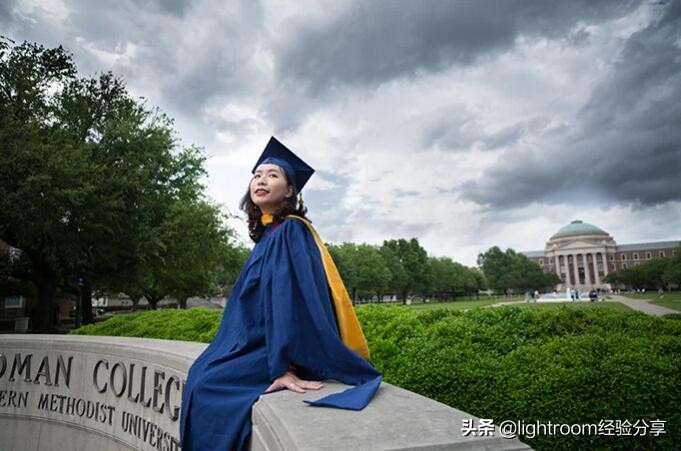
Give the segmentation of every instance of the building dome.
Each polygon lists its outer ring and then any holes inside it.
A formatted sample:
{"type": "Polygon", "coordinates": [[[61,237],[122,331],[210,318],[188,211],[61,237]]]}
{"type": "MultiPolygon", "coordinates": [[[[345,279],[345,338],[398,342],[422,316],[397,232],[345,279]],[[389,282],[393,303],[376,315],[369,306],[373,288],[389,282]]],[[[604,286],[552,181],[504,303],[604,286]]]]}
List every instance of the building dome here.
{"type": "Polygon", "coordinates": [[[551,240],[565,237],[581,235],[600,235],[609,236],[608,233],[597,227],[593,225],[584,222],[580,220],[574,220],[569,224],[563,227],[556,233],[551,237],[551,240]]]}

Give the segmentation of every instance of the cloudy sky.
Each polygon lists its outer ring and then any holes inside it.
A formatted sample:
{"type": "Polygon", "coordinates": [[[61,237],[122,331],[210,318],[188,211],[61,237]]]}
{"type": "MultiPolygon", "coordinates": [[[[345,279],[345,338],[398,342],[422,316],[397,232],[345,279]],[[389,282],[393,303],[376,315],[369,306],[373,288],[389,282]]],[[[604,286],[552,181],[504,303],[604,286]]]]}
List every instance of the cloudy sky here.
{"type": "MultiPolygon", "coordinates": [[[[208,156],[208,194],[234,213],[248,183],[251,168],[270,136],[275,135],[318,170],[304,191],[309,214],[325,241],[381,243],[383,239],[417,237],[429,253],[473,265],[477,254],[493,245],[521,250],[541,250],[549,236],[575,218],[599,226],[612,234],[618,243],[681,239],[681,1],[565,0],[446,1],[434,0],[297,1],[151,0],[143,1],[39,0],[1,0],[0,33],[19,41],[28,40],[70,49],[82,75],[110,70],[124,77],[130,91],[173,116],[182,142],[202,146],[208,156]]],[[[246,228],[240,220],[233,221],[246,243],[246,228]]]]}

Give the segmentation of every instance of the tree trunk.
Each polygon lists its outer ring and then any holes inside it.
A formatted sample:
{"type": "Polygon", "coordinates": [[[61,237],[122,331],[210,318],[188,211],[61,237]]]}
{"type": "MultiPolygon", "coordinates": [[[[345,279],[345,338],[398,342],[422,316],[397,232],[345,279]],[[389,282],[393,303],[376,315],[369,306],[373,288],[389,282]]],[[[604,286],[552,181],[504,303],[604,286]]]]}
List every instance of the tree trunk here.
{"type": "Polygon", "coordinates": [[[178,304],[180,309],[187,309],[187,298],[185,297],[178,300],[178,304]]]}
{"type": "Polygon", "coordinates": [[[132,310],[135,311],[139,308],[139,302],[142,296],[140,295],[133,295],[129,293],[125,292],[122,293],[126,295],[130,298],[130,299],[132,303],[132,310]]]}
{"type": "Polygon", "coordinates": [[[37,289],[37,301],[34,307],[30,313],[33,331],[40,332],[50,332],[54,325],[54,300],[57,284],[57,276],[53,269],[47,264],[43,255],[38,253],[32,252],[28,254],[32,264],[33,276],[33,281],[37,289]]]}
{"type": "Polygon", "coordinates": [[[94,324],[94,318],[92,312],[92,287],[90,283],[86,279],[81,289],[81,302],[82,324],[94,324]]]}
{"type": "Polygon", "coordinates": [[[157,310],[157,305],[160,299],[158,299],[154,297],[149,296],[145,296],[147,299],[149,304],[149,308],[153,310],[157,310]]]}
{"type": "Polygon", "coordinates": [[[34,307],[30,313],[33,331],[45,333],[51,331],[54,325],[54,297],[56,289],[56,280],[48,275],[44,274],[38,275],[37,273],[34,281],[37,287],[37,301],[34,307]]]}

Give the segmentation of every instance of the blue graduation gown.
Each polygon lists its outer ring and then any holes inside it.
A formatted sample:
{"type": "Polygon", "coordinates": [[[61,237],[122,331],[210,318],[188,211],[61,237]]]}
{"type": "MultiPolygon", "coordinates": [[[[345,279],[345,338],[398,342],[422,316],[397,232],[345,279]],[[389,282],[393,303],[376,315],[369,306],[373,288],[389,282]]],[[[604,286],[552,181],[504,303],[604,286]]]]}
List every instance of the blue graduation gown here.
{"type": "MultiPolygon", "coordinates": [[[[190,369],[184,389],[180,421],[180,438],[183,451],[240,450],[248,447],[251,430],[250,412],[252,406],[274,379],[284,374],[289,367],[294,366],[299,377],[311,380],[334,379],[357,387],[308,403],[314,405],[359,410],[370,401],[380,384],[381,376],[368,362],[345,345],[339,336],[321,255],[312,235],[303,222],[294,218],[289,218],[279,225],[270,225],[252,251],[234,286],[225,309],[219,329],[212,342],[196,360],[190,369]]],[[[314,391],[307,391],[307,397],[314,396],[314,391]]]]}

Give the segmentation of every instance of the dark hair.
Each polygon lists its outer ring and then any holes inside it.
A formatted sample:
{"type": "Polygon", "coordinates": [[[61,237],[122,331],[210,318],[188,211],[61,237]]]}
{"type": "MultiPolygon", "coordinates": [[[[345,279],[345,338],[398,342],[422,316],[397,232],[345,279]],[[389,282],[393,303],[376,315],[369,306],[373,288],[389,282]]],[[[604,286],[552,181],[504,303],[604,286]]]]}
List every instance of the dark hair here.
{"type": "MultiPolygon", "coordinates": [[[[250,182],[246,192],[239,204],[241,210],[247,214],[248,218],[248,223],[249,235],[252,240],[257,243],[261,238],[266,227],[261,223],[262,212],[258,206],[252,200],[250,194],[250,182]]],[[[296,187],[290,183],[286,172],[282,169],[287,185],[292,188],[292,193],[290,197],[285,198],[279,206],[273,213],[273,223],[282,223],[286,215],[293,214],[306,218],[307,208],[303,205],[296,205],[297,194],[298,194],[296,187]]]]}

